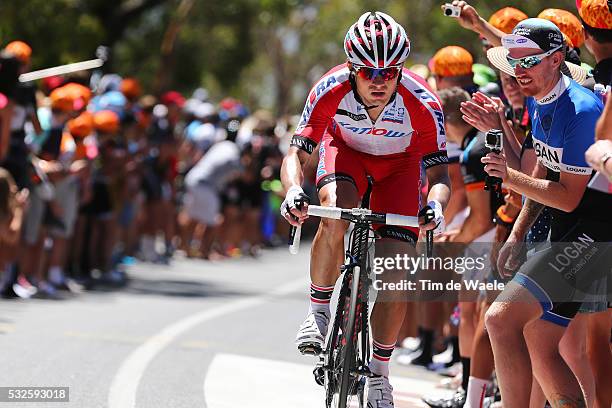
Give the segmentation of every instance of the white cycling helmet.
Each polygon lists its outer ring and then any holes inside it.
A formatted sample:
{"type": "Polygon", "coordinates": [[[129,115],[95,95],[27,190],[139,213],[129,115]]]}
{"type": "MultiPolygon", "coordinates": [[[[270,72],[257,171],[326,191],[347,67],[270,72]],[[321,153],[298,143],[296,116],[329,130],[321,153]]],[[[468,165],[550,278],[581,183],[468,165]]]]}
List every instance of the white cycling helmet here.
{"type": "Polygon", "coordinates": [[[403,27],[387,14],[380,12],[369,12],[363,14],[349,29],[346,35],[344,43],[344,49],[349,61],[356,65],[377,68],[385,68],[402,64],[408,56],[410,51],[410,42],[403,27]]]}

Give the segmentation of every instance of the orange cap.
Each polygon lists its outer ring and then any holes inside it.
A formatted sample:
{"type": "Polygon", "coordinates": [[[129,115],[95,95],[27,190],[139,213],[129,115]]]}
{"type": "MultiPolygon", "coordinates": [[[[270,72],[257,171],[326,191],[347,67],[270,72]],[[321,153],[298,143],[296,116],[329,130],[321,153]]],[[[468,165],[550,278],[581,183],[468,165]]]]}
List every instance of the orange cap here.
{"type": "Polygon", "coordinates": [[[448,46],[439,50],[434,56],[432,60],[432,72],[436,75],[443,76],[459,76],[472,74],[473,56],[465,49],[458,46],[448,46]]]}
{"type": "Polygon", "coordinates": [[[76,109],[80,109],[86,106],[89,102],[91,98],[92,94],[91,90],[87,87],[83,85],[76,83],[68,83],[62,87],[68,92],[73,99],[76,109]]]}
{"type": "Polygon", "coordinates": [[[83,138],[91,134],[93,131],[94,124],[93,115],[91,112],[85,111],[75,118],[69,121],[68,122],[68,129],[71,135],[76,138],[83,138]]]}
{"type": "Polygon", "coordinates": [[[138,80],[133,78],[126,78],[121,81],[120,90],[128,99],[132,100],[137,98],[141,95],[142,91],[140,84],[138,80]]]}
{"type": "Polygon", "coordinates": [[[513,7],[506,7],[501,9],[496,12],[490,17],[489,22],[493,26],[507,34],[511,34],[516,25],[520,22],[528,18],[528,16],[523,12],[513,7]]]}
{"type": "Polygon", "coordinates": [[[585,23],[592,28],[605,29],[612,29],[612,13],[609,7],[607,0],[576,0],[576,5],[580,16],[585,23]]]}
{"type": "Polygon", "coordinates": [[[99,132],[104,133],[115,133],[119,130],[120,122],[118,115],[114,112],[109,110],[104,110],[95,113],[93,119],[94,124],[94,128],[99,132]]]}
{"type": "Polygon", "coordinates": [[[580,21],[575,15],[568,11],[561,9],[556,9],[550,8],[542,11],[537,17],[539,18],[546,19],[554,23],[570,40],[574,48],[579,48],[584,42],[584,30],[580,21]]]}
{"type": "Polygon", "coordinates": [[[29,62],[32,52],[32,50],[30,46],[24,42],[20,41],[13,41],[8,44],[5,48],[5,50],[13,55],[20,61],[25,64],[29,62]]]}
{"type": "Polygon", "coordinates": [[[74,110],[74,99],[70,92],[63,87],[61,87],[53,90],[49,96],[51,101],[51,105],[52,109],[59,110],[65,112],[69,112],[74,110]]]}

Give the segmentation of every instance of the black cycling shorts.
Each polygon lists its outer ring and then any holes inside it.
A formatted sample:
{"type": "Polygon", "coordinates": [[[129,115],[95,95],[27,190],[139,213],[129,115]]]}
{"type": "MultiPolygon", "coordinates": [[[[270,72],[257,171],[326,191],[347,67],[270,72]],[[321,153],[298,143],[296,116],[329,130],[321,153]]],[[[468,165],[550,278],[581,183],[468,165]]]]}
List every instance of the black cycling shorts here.
{"type": "Polygon", "coordinates": [[[592,287],[602,286],[593,284],[596,282],[612,282],[612,225],[606,222],[581,219],[557,242],[550,243],[549,246],[530,257],[515,276],[513,280],[528,290],[540,303],[544,311],[542,319],[566,327],[579,310],[582,302],[610,301],[610,286],[606,288],[602,299],[601,292],[593,293],[592,287]]]}

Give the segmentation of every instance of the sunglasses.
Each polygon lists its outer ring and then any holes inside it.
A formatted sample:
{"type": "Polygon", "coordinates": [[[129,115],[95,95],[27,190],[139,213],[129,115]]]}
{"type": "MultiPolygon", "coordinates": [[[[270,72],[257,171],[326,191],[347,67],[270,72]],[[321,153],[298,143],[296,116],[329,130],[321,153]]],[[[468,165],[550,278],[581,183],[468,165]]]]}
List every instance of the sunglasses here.
{"type": "Polygon", "coordinates": [[[362,66],[353,66],[354,72],[361,78],[365,80],[372,80],[379,76],[385,81],[389,81],[395,79],[399,74],[401,67],[397,66],[396,67],[380,68],[373,68],[362,66]]]}
{"type": "Polygon", "coordinates": [[[543,61],[543,59],[551,55],[563,47],[563,44],[555,48],[548,51],[544,53],[525,57],[521,58],[513,58],[508,55],[507,54],[506,58],[511,67],[514,69],[518,66],[525,69],[528,69],[538,65],[543,61]]]}

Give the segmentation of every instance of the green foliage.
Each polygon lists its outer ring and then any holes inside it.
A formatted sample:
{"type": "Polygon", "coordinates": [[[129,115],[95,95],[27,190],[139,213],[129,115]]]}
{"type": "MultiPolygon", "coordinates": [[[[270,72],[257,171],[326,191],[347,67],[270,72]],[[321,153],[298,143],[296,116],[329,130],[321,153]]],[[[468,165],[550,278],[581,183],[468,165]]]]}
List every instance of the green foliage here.
{"type": "MultiPolygon", "coordinates": [[[[439,47],[454,44],[467,48],[478,61],[485,62],[476,34],[463,29],[453,19],[442,16],[440,5],[445,1],[423,0],[196,0],[186,20],[180,26],[174,48],[169,86],[186,92],[202,85],[208,87],[216,98],[230,94],[249,103],[274,109],[279,113],[300,111],[305,97],[312,83],[329,68],[344,62],[342,43],[347,28],[366,10],[381,10],[390,14],[405,27],[411,40],[412,51],[408,63],[426,63],[439,47]]],[[[33,46],[33,69],[92,58],[96,47],[101,44],[110,45],[113,51],[112,69],[122,74],[138,76],[146,87],[154,84],[161,65],[161,45],[168,26],[176,14],[180,0],[30,0],[14,1],[0,1],[0,43],[5,44],[12,39],[22,39],[33,46]]],[[[472,3],[485,19],[502,6],[513,5],[533,17],[546,7],[562,8],[575,12],[574,0],[556,0],[553,5],[547,0],[479,0],[472,3]]]]}

